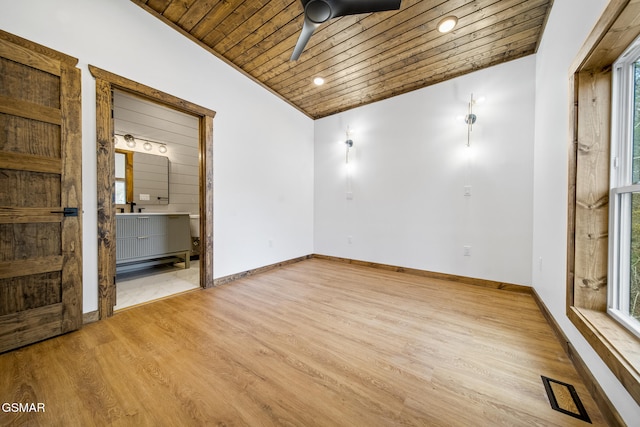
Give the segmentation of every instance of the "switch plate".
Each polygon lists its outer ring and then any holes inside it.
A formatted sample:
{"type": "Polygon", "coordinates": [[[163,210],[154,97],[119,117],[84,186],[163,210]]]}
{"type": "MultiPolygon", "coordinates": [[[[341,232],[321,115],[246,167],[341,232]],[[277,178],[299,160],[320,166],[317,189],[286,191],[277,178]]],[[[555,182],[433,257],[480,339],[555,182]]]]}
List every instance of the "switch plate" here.
{"type": "Polygon", "coordinates": [[[472,189],[470,185],[466,185],[468,186],[464,186],[464,196],[466,197],[470,197],[471,195],[471,189],[472,189]]]}
{"type": "Polygon", "coordinates": [[[347,192],[346,193],[346,199],[349,200],[353,200],[353,192],[349,191],[347,192]]]}

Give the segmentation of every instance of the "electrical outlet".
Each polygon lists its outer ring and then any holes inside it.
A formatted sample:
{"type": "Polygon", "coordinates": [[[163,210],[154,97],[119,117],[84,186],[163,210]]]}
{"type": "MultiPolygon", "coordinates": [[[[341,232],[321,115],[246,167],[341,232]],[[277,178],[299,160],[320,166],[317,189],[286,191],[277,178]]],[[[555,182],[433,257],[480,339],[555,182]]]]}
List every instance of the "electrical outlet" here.
{"type": "Polygon", "coordinates": [[[464,196],[466,197],[470,197],[471,195],[471,191],[472,187],[469,185],[465,186],[464,187],[464,196]]]}
{"type": "Polygon", "coordinates": [[[348,244],[352,244],[353,242],[353,238],[350,234],[348,237],[347,235],[347,242],[348,244]]]}
{"type": "Polygon", "coordinates": [[[467,245],[463,246],[463,256],[471,256],[471,247],[470,245],[467,245]]]}

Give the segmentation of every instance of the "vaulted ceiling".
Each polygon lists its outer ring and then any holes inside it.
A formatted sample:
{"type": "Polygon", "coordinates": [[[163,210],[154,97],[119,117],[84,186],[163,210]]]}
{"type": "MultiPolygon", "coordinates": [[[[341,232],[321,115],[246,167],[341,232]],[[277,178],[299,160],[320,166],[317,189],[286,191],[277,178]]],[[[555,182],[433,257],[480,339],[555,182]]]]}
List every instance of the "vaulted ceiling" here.
{"type": "Polygon", "coordinates": [[[402,0],[400,10],[347,16],[333,19],[317,28],[297,62],[289,60],[304,22],[304,9],[300,0],[131,0],[135,3],[264,86],[312,118],[319,118],[411,91],[494,65],[535,53],[537,49],[553,0],[402,0]],[[449,15],[457,16],[459,22],[453,31],[443,34],[437,30],[438,21],[449,15]],[[322,77],[326,82],[319,87],[313,84],[314,77],[322,77]]]}

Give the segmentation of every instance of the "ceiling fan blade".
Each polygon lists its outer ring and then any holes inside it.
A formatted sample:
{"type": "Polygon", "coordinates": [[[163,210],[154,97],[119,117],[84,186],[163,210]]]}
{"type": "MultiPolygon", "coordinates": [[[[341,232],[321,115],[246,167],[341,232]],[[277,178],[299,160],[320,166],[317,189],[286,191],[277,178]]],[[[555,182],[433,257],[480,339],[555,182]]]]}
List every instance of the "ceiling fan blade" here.
{"type": "Polygon", "coordinates": [[[401,0],[326,0],[330,6],[332,11],[332,18],[342,16],[359,14],[377,12],[394,10],[398,10],[401,5],[401,0]]]}
{"type": "Polygon", "coordinates": [[[300,34],[290,60],[294,61],[298,59],[303,51],[312,35],[316,29],[320,25],[319,23],[315,23],[306,18],[305,18],[302,30],[300,34]]]}

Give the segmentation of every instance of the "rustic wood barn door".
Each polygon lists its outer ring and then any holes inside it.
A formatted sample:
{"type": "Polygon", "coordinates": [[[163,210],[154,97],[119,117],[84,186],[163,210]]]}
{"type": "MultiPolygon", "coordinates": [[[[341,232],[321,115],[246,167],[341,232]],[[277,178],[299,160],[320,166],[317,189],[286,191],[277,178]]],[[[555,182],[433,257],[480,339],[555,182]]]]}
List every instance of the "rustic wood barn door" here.
{"type": "Polygon", "coordinates": [[[80,70],[76,68],[77,60],[55,51],[0,31],[0,353],[79,328],[82,324],[81,155],[80,70]]]}

